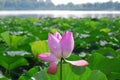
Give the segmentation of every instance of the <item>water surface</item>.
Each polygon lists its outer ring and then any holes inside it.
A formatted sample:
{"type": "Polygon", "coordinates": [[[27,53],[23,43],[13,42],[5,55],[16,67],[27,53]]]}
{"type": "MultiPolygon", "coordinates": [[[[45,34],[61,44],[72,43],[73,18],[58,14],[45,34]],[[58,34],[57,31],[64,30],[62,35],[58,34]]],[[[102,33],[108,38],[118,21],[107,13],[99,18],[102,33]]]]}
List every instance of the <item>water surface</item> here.
{"type": "Polygon", "coordinates": [[[116,17],[120,16],[120,11],[67,11],[53,10],[52,11],[48,10],[33,10],[35,11],[31,10],[25,10],[27,11],[23,10],[18,11],[20,10],[15,10],[13,11],[0,11],[0,16],[33,16],[31,15],[42,17],[76,17],[80,18],[89,17],[95,18],[98,17],[96,18],[105,17],[116,17]]]}

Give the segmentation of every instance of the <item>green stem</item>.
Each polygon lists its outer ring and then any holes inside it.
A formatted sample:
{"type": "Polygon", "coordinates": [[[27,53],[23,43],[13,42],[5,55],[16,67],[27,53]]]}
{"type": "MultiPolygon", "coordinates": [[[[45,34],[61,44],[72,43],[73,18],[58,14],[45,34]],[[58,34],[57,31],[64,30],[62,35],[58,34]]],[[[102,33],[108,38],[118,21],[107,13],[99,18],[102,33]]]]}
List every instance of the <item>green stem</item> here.
{"type": "Polygon", "coordinates": [[[60,80],[62,80],[62,64],[63,58],[61,58],[60,65],[60,80]]]}

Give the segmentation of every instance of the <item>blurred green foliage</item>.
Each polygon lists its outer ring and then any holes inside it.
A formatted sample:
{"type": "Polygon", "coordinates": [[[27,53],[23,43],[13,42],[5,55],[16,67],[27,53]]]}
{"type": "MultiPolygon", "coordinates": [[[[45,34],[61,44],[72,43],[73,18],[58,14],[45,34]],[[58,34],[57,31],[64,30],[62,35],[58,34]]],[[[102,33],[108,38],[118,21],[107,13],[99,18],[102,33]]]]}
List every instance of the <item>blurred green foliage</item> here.
{"type": "Polygon", "coordinates": [[[37,55],[45,52],[49,52],[49,49],[47,43],[48,33],[53,33],[57,31],[61,33],[61,34],[66,31],[70,31],[73,32],[75,43],[73,54],[67,59],[70,60],[86,59],[90,64],[86,67],[74,67],[69,65],[64,62],[64,74],[70,73],[63,79],[68,80],[74,80],[72,79],[79,80],[120,80],[120,67],[119,69],[120,63],[120,18],[110,18],[112,19],[106,18],[95,19],[89,18],[39,18],[35,18],[29,17],[31,18],[13,17],[7,17],[3,18],[0,18],[0,71],[0,79],[4,79],[9,80],[9,79],[16,80],[28,80],[34,78],[37,80],[54,80],[59,80],[59,69],[57,75],[49,75],[46,73],[46,69],[49,64],[42,61],[37,58],[37,55]]]}

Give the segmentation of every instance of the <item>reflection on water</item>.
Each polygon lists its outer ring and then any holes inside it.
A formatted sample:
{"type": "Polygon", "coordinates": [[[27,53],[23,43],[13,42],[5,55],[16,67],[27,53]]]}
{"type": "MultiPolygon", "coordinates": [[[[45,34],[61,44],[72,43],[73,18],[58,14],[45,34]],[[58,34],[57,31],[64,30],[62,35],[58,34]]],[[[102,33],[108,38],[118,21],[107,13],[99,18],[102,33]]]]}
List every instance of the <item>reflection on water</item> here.
{"type": "Polygon", "coordinates": [[[0,11],[0,15],[1,17],[6,16],[31,16],[35,15],[33,16],[44,17],[75,17],[76,19],[76,17],[80,18],[89,17],[95,18],[98,17],[96,18],[105,17],[115,17],[120,16],[120,11],[56,11],[58,10],[51,11],[47,10],[45,11],[41,10],[43,11],[0,11]]]}

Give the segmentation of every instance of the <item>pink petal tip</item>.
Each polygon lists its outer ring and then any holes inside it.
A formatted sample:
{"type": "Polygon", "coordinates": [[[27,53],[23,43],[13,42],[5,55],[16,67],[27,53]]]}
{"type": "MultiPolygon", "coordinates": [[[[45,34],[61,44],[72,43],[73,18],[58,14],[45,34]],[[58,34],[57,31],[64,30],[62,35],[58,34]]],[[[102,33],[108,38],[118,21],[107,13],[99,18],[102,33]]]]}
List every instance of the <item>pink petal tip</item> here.
{"type": "Polygon", "coordinates": [[[88,65],[88,62],[84,60],[71,61],[66,60],[66,62],[67,62],[73,65],[78,66],[84,66],[88,65]]]}
{"type": "Polygon", "coordinates": [[[48,69],[47,73],[52,74],[56,74],[57,70],[57,62],[53,62],[51,63],[50,64],[50,65],[48,69]]]}

